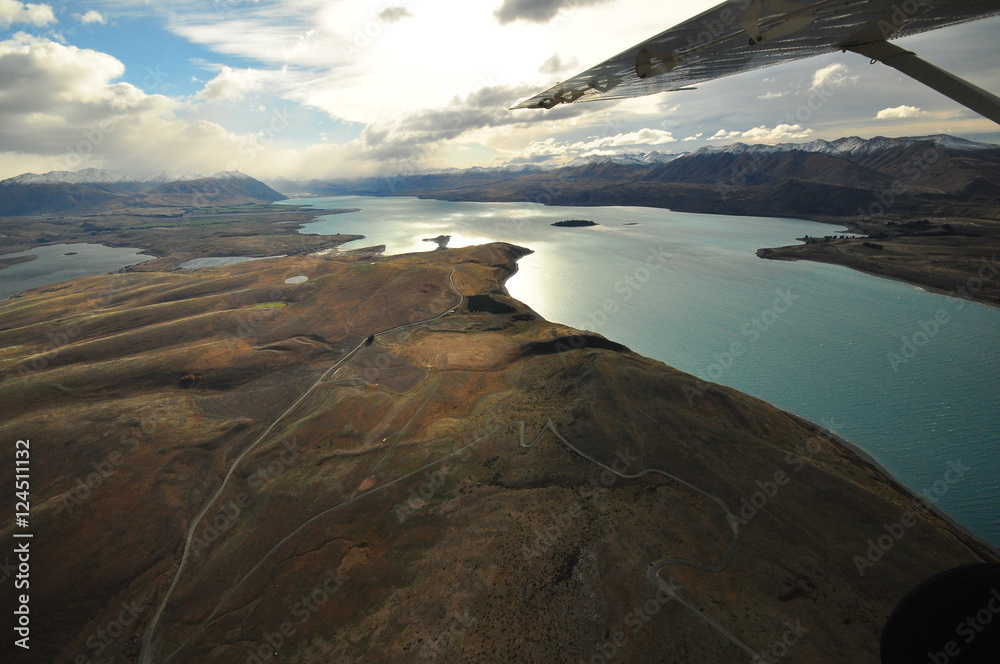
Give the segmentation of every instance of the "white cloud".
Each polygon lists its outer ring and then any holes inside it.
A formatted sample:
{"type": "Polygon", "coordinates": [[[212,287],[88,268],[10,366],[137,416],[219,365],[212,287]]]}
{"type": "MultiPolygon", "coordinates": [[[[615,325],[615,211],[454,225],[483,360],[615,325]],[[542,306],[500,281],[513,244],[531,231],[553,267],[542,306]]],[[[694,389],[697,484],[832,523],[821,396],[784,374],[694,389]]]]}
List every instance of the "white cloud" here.
{"type": "Polygon", "coordinates": [[[849,69],[846,65],[839,63],[835,63],[817,70],[813,75],[811,89],[815,89],[823,87],[828,88],[835,87],[849,83],[854,83],[858,81],[858,76],[849,75],[849,69]]]}
{"type": "Polygon", "coordinates": [[[107,54],[66,45],[44,38],[19,33],[0,43],[0,142],[5,148],[0,160],[0,172],[7,176],[21,173],[27,164],[46,164],[49,170],[74,170],[84,166],[111,166],[139,175],[163,168],[182,170],[223,170],[229,160],[237,156],[247,136],[233,134],[213,122],[186,122],[177,118],[182,103],[160,95],[149,95],[129,83],[115,82],[126,71],[122,62],[107,54]]]}
{"type": "Polygon", "coordinates": [[[662,145],[678,141],[669,132],[656,129],[644,128],[636,131],[601,138],[593,137],[588,140],[574,142],[556,143],[550,139],[543,142],[546,147],[561,151],[561,154],[572,156],[600,153],[605,154],[614,154],[616,150],[607,150],[607,148],[615,148],[662,145]]]}
{"type": "Polygon", "coordinates": [[[590,149],[604,147],[616,147],[640,145],[661,145],[677,141],[670,132],[656,129],[644,128],[637,131],[626,133],[620,133],[614,136],[597,139],[588,142],[575,144],[584,149],[590,149]]]}
{"type": "MultiPolygon", "coordinates": [[[[527,87],[526,94],[535,93],[552,83],[551,62],[543,73],[538,69],[557,52],[563,68],[596,62],[649,37],[649,24],[672,25],[688,17],[689,9],[670,3],[650,5],[647,0],[617,0],[579,9],[577,0],[563,0],[556,20],[548,25],[520,20],[501,26],[494,15],[499,0],[470,0],[459,3],[422,3],[412,16],[391,24],[379,19],[368,2],[327,2],[319,0],[278,0],[239,7],[239,11],[214,12],[203,8],[213,3],[189,2],[190,11],[164,11],[170,31],[221,55],[244,59],[261,68],[285,64],[312,74],[309,85],[297,88],[293,100],[343,120],[362,123],[384,122],[401,114],[429,108],[445,108],[456,95],[464,97],[481,88],[496,85],[527,87]],[[644,16],[644,20],[606,30],[624,14],[644,16]]],[[[526,3],[517,12],[535,10],[526,3]]]]}
{"type": "Polygon", "coordinates": [[[876,119],[880,120],[893,119],[897,119],[916,118],[925,115],[924,111],[917,107],[905,105],[901,105],[896,107],[882,109],[876,114],[876,119]]]}
{"type": "MultiPolygon", "coordinates": [[[[811,117],[791,114],[794,99],[811,86],[845,85],[855,78],[836,54],[775,67],[766,80],[750,74],[701,87],[694,93],[656,95],[622,101],[566,105],[544,112],[506,110],[519,97],[535,94],[559,77],[612,56],[649,37],[653,26],[670,27],[718,1],[698,0],[693,4],[619,0],[583,5],[576,0],[468,0],[462,3],[364,2],[330,2],[326,0],[175,0],[159,3],[137,0],[63,1],[52,7],[93,7],[109,17],[158,17],[167,31],[196,45],[205,62],[172,63],[167,59],[194,55],[182,48],[164,55],[164,68],[186,87],[192,74],[209,81],[196,83],[194,96],[154,96],[121,82],[124,68],[117,58],[52,42],[66,50],[44,67],[38,59],[56,46],[36,45],[37,52],[0,63],[0,168],[39,167],[39,161],[61,158],[102,120],[116,122],[90,159],[127,171],[130,164],[177,170],[221,170],[233,159],[250,174],[325,177],[392,173],[399,163],[411,169],[449,163],[462,145],[476,145],[475,158],[506,160],[528,157],[556,161],[590,153],[646,151],[674,141],[719,140],[770,141],[816,136],[805,125],[816,126],[822,138],[887,131],[885,120],[875,120],[871,111],[905,102],[922,104],[921,127],[938,120],[940,107],[932,100],[907,99],[885,81],[896,80],[884,67],[871,68],[850,92],[869,101],[867,107],[842,94],[811,117]],[[287,109],[293,127],[271,139],[267,131],[274,111],[287,109]],[[714,117],[716,126],[742,126],[750,129],[709,134],[705,119],[714,117]],[[69,52],[88,65],[74,70],[60,58],[69,52]],[[515,19],[501,26],[494,12],[503,5],[515,19]],[[621,22],[621,16],[642,16],[642,20],[621,22]],[[23,69],[25,81],[10,77],[23,69]],[[335,122],[321,120],[317,110],[335,122]]],[[[927,48],[928,57],[961,73],[954,61],[987,77],[998,51],[986,40],[991,49],[971,56],[955,47],[952,62],[927,48]]],[[[0,14],[14,6],[19,17],[36,5],[0,0],[0,14]]],[[[991,131],[972,120],[968,131],[991,131]]]]}
{"type": "Polygon", "coordinates": [[[742,133],[740,138],[758,142],[764,142],[793,139],[806,138],[812,134],[812,130],[803,128],[797,124],[792,125],[784,124],[780,124],[771,129],[763,125],[751,129],[742,133]]]}
{"type": "Polygon", "coordinates": [[[561,60],[558,54],[554,54],[540,66],[538,71],[542,74],[555,75],[572,68],[576,68],[578,64],[575,58],[565,62],[561,60]]]}
{"type": "Polygon", "coordinates": [[[741,132],[737,131],[727,131],[723,129],[719,129],[714,135],[705,140],[713,141],[714,140],[723,140],[737,138],[741,136],[741,132]]]}
{"type": "Polygon", "coordinates": [[[551,157],[564,157],[567,153],[567,144],[563,143],[558,143],[554,138],[550,137],[541,141],[533,141],[521,152],[520,157],[522,160],[532,162],[541,161],[551,157]]]}
{"type": "Polygon", "coordinates": [[[594,137],[581,141],[559,141],[552,137],[532,142],[517,154],[515,161],[536,163],[557,160],[568,160],[579,156],[612,155],[622,152],[622,148],[638,148],[668,144],[677,141],[669,132],[656,129],[644,128],[636,131],[605,137],[594,137]]]}
{"type": "Polygon", "coordinates": [[[805,129],[798,125],[780,124],[771,129],[763,125],[744,131],[729,131],[721,129],[706,140],[718,140],[743,139],[753,142],[767,142],[792,139],[807,138],[813,133],[811,129],[805,129]]]}
{"type": "Polygon", "coordinates": [[[498,20],[502,25],[518,20],[537,23],[546,23],[556,16],[561,10],[603,3],[609,0],[504,0],[503,4],[495,13],[498,20]]]}
{"type": "Polygon", "coordinates": [[[16,0],[0,0],[0,26],[7,26],[18,23],[26,23],[40,27],[57,21],[55,17],[52,7],[46,4],[22,3],[16,0]]]}
{"type": "Polygon", "coordinates": [[[263,80],[271,76],[272,72],[253,69],[235,70],[225,65],[216,77],[206,83],[203,89],[197,93],[197,98],[213,100],[240,101],[250,92],[260,90],[263,86],[263,80]]]}
{"type": "Polygon", "coordinates": [[[106,23],[106,19],[97,10],[91,10],[83,14],[77,14],[73,15],[82,23],[85,24],[98,23],[102,25],[106,23]]]}

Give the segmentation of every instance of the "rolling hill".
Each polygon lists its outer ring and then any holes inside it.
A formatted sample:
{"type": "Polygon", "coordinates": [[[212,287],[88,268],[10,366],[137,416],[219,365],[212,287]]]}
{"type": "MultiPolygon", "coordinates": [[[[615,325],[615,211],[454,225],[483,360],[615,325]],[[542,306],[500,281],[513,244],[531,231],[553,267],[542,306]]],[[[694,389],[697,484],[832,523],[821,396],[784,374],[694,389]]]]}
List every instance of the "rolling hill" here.
{"type": "MultiPolygon", "coordinates": [[[[501,287],[525,250],[505,243],[390,257],[325,252],[188,272],[138,272],[79,278],[55,288],[37,289],[1,302],[0,431],[5,439],[31,438],[32,656],[54,664],[106,661],[186,664],[372,662],[682,662],[696,664],[749,661],[748,653],[807,664],[877,664],[880,633],[895,604],[920,581],[959,564],[997,560],[997,552],[968,534],[838,439],[757,399],[677,371],[599,336],[542,320],[501,287]]],[[[12,478],[15,455],[4,455],[0,471],[12,478]]],[[[14,525],[8,519],[0,531],[9,542],[14,525]]],[[[13,515],[13,491],[0,502],[13,515]]]]}

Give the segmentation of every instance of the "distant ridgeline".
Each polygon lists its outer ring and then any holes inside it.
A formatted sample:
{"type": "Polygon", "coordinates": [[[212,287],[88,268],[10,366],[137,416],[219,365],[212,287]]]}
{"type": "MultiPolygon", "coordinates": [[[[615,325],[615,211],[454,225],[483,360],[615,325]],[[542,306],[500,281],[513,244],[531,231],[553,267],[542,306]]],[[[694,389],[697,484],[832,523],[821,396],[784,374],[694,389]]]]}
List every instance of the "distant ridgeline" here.
{"type": "Polygon", "coordinates": [[[210,206],[273,202],[286,197],[258,180],[236,171],[224,171],[212,175],[190,174],[184,175],[168,171],[162,171],[142,180],[100,169],[89,168],[79,171],[56,171],[40,175],[30,173],[0,181],[0,216],[22,216],[68,212],[112,212],[131,207],[173,207],[194,208],[210,206]]]}
{"type": "Polygon", "coordinates": [[[819,140],[806,143],[770,145],[738,143],[721,147],[706,147],[690,154],[647,153],[580,158],[558,168],[530,165],[441,171],[387,178],[298,182],[279,180],[268,183],[282,192],[299,192],[326,196],[349,195],[418,195],[446,200],[532,202],[555,205],[637,205],[669,208],[680,211],[763,216],[794,216],[816,218],[890,214],[899,215],[995,216],[1000,197],[1000,146],[974,142],[943,134],[925,137],[819,140]]]}

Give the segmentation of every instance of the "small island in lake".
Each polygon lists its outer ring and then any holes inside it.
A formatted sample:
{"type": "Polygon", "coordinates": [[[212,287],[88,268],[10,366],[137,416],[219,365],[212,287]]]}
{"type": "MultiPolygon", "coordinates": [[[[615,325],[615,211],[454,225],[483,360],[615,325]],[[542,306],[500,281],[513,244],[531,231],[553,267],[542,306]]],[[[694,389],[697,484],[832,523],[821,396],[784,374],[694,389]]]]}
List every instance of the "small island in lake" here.
{"type": "Polygon", "coordinates": [[[552,226],[563,227],[581,227],[594,226],[598,225],[597,223],[589,220],[565,220],[557,222],[551,224],[552,226]]]}

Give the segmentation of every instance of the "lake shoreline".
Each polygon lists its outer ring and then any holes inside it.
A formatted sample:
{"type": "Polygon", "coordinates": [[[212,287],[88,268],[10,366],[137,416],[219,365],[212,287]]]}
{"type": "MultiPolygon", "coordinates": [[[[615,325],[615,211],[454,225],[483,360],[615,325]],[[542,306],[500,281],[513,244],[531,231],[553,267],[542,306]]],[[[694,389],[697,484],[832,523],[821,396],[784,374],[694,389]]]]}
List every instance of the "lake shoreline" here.
{"type": "MultiPolygon", "coordinates": [[[[971,277],[955,273],[961,270],[961,259],[971,255],[981,248],[974,240],[966,241],[966,253],[959,253],[943,266],[938,266],[936,274],[921,274],[922,263],[946,246],[933,235],[917,235],[899,234],[899,227],[906,225],[905,217],[872,217],[861,221],[856,216],[842,217],[819,214],[807,214],[794,217],[781,215],[758,217],[764,219],[786,219],[790,218],[835,226],[841,226],[859,235],[872,236],[880,242],[886,241],[881,235],[888,234],[888,241],[919,242],[919,248],[909,265],[899,266],[880,261],[876,264],[863,264],[856,258],[841,253],[823,253],[813,245],[793,245],[758,249],[758,257],[769,260],[805,260],[848,267],[869,275],[894,280],[921,287],[940,294],[951,294],[956,284],[961,284],[971,277]],[[942,285],[941,279],[949,279],[953,285],[942,285]]],[[[943,235],[939,237],[960,237],[977,238],[990,247],[994,258],[1000,251],[1000,224],[988,223],[983,219],[948,218],[934,220],[934,224],[976,229],[954,236],[943,235]]],[[[633,206],[585,205],[564,204],[559,207],[573,207],[583,209],[606,207],[625,207],[650,208],[695,214],[716,214],[720,216],[740,216],[755,217],[759,215],[745,215],[698,212],[644,205],[633,206]]],[[[972,295],[971,301],[1000,308],[1000,285],[985,293],[972,295]]],[[[441,198],[430,195],[415,195],[422,200],[461,202],[448,198],[441,198]]],[[[864,240],[842,240],[838,244],[852,246],[862,245],[864,240]]],[[[512,202],[508,201],[469,201],[474,202],[512,202]]]]}
{"type": "Polygon", "coordinates": [[[34,254],[29,254],[31,255],[9,258],[0,257],[0,270],[2,270],[17,264],[33,261],[38,259],[38,256],[34,254]]]}
{"type": "MultiPolygon", "coordinates": [[[[942,279],[949,279],[941,275],[928,274],[922,275],[914,274],[910,269],[862,262],[842,252],[826,251],[813,249],[811,244],[759,248],[755,253],[760,259],[793,262],[801,260],[844,267],[868,275],[918,287],[937,294],[959,298],[995,308],[1000,308],[1000,291],[991,291],[988,298],[970,291],[970,297],[963,297],[957,293],[961,285],[948,287],[942,284],[942,279]]],[[[966,277],[965,282],[978,277],[966,277]]]]}
{"type": "Polygon", "coordinates": [[[994,544],[957,520],[933,503],[920,496],[915,489],[900,479],[879,460],[858,445],[818,423],[785,409],[779,409],[787,415],[796,421],[815,428],[823,435],[846,450],[857,458],[860,462],[869,466],[892,480],[900,490],[909,494],[913,500],[914,504],[930,511],[957,531],[963,533],[979,546],[1000,557],[1000,545],[994,544]]]}
{"type": "MultiPolygon", "coordinates": [[[[793,269],[792,263],[759,259],[754,253],[760,246],[778,246],[805,236],[822,237],[840,230],[808,220],[685,213],[633,206],[591,207],[585,216],[601,225],[581,232],[551,227],[550,223],[582,216],[578,208],[511,203],[458,202],[412,197],[368,197],[346,196],[308,201],[319,206],[364,208],[362,212],[308,227],[307,232],[348,233],[364,229],[370,242],[384,242],[388,252],[428,256],[420,239],[447,233],[461,243],[504,242],[533,249],[497,294],[529,303],[534,315],[582,330],[590,330],[689,374],[704,376],[816,422],[835,415],[841,431],[917,488],[933,484],[945,463],[940,446],[965,459],[973,459],[982,472],[995,473],[996,459],[983,454],[1000,424],[984,405],[997,380],[983,373],[996,362],[987,353],[997,327],[994,307],[966,307],[947,322],[947,332],[912,360],[899,342],[922,332],[918,324],[939,309],[956,310],[966,301],[897,279],[810,262],[793,269]],[[857,395],[879,389],[878,380],[896,386],[878,403],[901,414],[919,403],[922,410],[917,417],[881,417],[857,395]],[[807,366],[835,364],[821,393],[807,366]],[[918,461],[900,451],[898,440],[926,453],[918,461]],[[964,381],[956,393],[956,376],[979,375],[975,387],[964,381]],[[789,300],[774,308],[776,291],[789,293],[789,300]],[[905,366],[894,366],[890,358],[902,352],[905,366]],[[697,312],[697,325],[680,313],[697,312]],[[734,344],[739,355],[722,361],[734,344]],[[835,329],[826,323],[833,315],[838,322],[835,329]],[[959,440],[947,430],[964,432],[959,440]]],[[[986,508],[996,502],[971,484],[940,499],[941,506],[991,542],[1000,543],[1000,535],[986,508]]]]}

